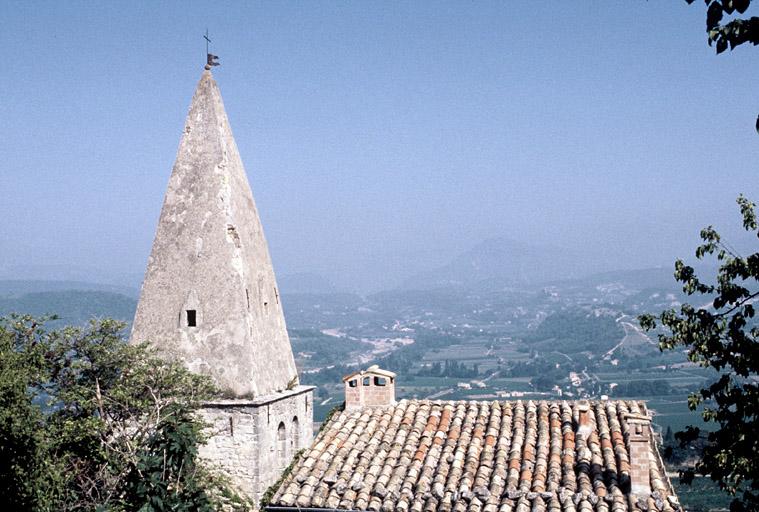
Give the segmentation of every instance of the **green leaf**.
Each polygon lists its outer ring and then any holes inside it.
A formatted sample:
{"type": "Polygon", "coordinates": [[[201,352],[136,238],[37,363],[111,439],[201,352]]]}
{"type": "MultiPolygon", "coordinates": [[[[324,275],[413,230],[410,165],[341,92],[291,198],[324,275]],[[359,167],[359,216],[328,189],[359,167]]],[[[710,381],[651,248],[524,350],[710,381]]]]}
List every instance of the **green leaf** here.
{"type": "Polygon", "coordinates": [[[746,13],[744,12],[748,9],[751,0],[732,0],[732,4],[735,9],[741,14],[746,13]]]}
{"type": "Polygon", "coordinates": [[[706,22],[707,26],[707,30],[712,29],[718,26],[723,17],[723,7],[718,1],[714,1],[708,6],[707,11],[707,17],[706,22]]]}

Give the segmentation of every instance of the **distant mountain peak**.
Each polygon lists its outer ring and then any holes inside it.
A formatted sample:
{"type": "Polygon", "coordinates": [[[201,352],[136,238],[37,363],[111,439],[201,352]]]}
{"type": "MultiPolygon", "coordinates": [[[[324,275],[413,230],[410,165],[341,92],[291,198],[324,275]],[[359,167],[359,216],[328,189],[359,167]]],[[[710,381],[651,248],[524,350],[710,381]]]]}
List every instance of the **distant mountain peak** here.
{"type": "Polygon", "coordinates": [[[486,239],[456,257],[447,264],[415,275],[405,281],[400,288],[407,289],[429,289],[445,287],[482,287],[512,285],[533,285],[553,280],[577,277],[582,274],[583,259],[571,252],[560,248],[528,244],[505,236],[486,239]]]}

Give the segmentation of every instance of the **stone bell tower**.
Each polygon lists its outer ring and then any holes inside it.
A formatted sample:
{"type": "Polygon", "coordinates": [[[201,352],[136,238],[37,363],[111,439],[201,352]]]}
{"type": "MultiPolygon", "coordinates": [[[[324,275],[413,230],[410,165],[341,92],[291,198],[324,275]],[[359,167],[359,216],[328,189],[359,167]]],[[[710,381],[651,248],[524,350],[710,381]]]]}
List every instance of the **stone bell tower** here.
{"type": "Polygon", "coordinates": [[[300,386],[269,251],[248,180],[233,136],[217,84],[206,65],[192,100],[166,193],[133,324],[130,343],[149,342],[168,358],[181,361],[191,371],[211,376],[226,398],[206,404],[201,412],[213,426],[213,437],[200,453],[222,469],[241,490],[257,501],[266,488],[275,482],[296,451],[311,443],[313,418],[312,387],[300,386]]]}

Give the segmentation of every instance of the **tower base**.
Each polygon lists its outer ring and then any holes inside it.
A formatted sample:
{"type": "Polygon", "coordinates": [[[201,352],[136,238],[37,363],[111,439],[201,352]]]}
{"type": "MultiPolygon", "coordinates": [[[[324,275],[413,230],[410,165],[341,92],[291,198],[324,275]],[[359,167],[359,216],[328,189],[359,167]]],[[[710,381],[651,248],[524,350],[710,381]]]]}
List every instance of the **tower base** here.
{"type": "Polygon", "coordinates": [[[265,491],[276,482],[297,451],[310,445],[313,435],[313,386],[298,386],[294,389],[252,399],[234,399],[205,402],[199,413],[209,425],[210,437],[207,443],[200,447],[199,455],[220,472],[228,477],[237,490],[258,504],[265,491]]]}

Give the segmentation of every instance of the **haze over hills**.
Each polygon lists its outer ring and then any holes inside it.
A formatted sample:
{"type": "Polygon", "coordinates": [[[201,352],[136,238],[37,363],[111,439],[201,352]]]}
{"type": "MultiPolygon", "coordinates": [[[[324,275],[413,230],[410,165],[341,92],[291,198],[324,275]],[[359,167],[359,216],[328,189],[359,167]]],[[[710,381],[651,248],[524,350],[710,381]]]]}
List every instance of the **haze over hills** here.
{"type": "MultiPolygon", "coordinates": [[[[610,393],[659,394],[667,398],[687,382],[696,384],[709,376],[689,370],[687,375],[672,365],[688,365],[683,353],[661,354],[652,339],[640,331],[636,318],[638,314],[673,307],[684,300],[670,268],[612,271],[568,279],[560,270],[564,255],[559,251],[537,251],[509,241],[498,240],[483,244],[430,273],[417,283],[430,285],[430,289],[397,288],[364,296],[336,291],[327,280],[311,274],[284,276],[281,280],[282,303],[297,363],[305,383],[319,386],[315,412],[322,417],[341,396],[340,378],[352,367],[376,362],[396,370],[403,380],[402,396],[461,398],[476,398],[483,393],[544,393],[554,396],[597,396],[610,393]],[[639,380],[652,386],[643,390],[630,380],[639,380]],[[509,269],[516,269],[518,279],[509,275],[509,269]],[[541,264],[552,272],[541,273],[541,264]],[[445,361],[456,361],[456,369],[445,361]],[[465,279],[471,267],[472,279],[465,279]]],[[[126,289],[124,294],[111,291],[109,285],[72,281],[15,281],[0,281],[0,317],[12,312],[61,316],[50,328],[83,324],[93,317],[111,317],[129,322],[135,313],[137,289],[126,289]]],[[[682,410],[667,421],[687,421],[689,412],[682,410]]]]}
{"type": "MultiPolygon", "coordinates": [[[[507,237],[491,237],[457,253],[457,248],[449,248],[450,252],[375,253],[369,254],[348,268],[336,264],[328,268],[309,268],[296,272],[288,272],[287,266],[274,261],[279,287],[284,294],[319,293],[351,293],[368,294],[395,289],[415,290],[427,290],[446,287],[497,290],[517,286],[534,286],[561,280],[578,279],[604,271],[617,272],[619,268],[629,268],[604,259],[598,255],[582,253],[555,246],[533,244],[507,237]]],[[[11,265],[0,265],[0,281],[23,291],[41,291],[74,289],[111,291],[138,298],[143,273],[124,271],[118,272],[101,268],[59,264],[27,265],[18,262],[11,265]]]]}
{"type": "Polygon", "coordinates": [[[16,262],[12,264],[6,263],[0,263],[0,281],[7,282],[29,283],[33,287],[40,285],[35,291],[43,291],[51,289],[66,289],[61,287],[72,285],[74,289],[101,289],[122,292],[131,295],[137,296],[144,275],[142,271],[115,270],[103,267],[62,264],[31,264],[16,262]]]}
{"type": "Polygon", "coordinates": [[[492,289],[507,286],[535,285],[555,280],[576,278],[588,273],[588,266],[580,256],[567,250],[553,247],[531,245],[508,238],[499,237],[485,240],[455,258],[447,264],[415,275],[405,280],[401,286],[402,289],[412,289],[425,290],[452,286],[456,287],[492,289]]]}
{"type": "Polygon", "coordinates": [[[0,297],[9,297],[18,296],[30,293],[52,292],[73,290],[90,291],[100,291],[121,294],[133,298],[137,298],[139,294],[139,288],[87,281],[54,280],[38,279],[10,279],[4,280],[0,279],[0,297]]]}
{"type": "Polygon", "coordinates": [[[301,272],[303,273],[285,274],[277,277],[277,283],[283,294],[316,294],[335,293],[340,291],[335,284],[323,276],[316,273],[301,272]]]}
{"type": "MultiPolygon", "coordinates": [[[[391,274],[383,274],[385,286],[365,288],[359,281],[335,283],[330,275],[312,271],[292,273],[282,272],[278,273],[278,283],[282,293],[286,295],[302,294],[377,293],[392,290],[430,290],[444,288],[495,291],[511,288],[537,287],[561,282],[565,285],[596,286],[608,281],[619,281],[629,288],[672,286],[673,266],[644,269],[608,269],[610,263],[599,264],[590,257],[557,247],[533,245],[505,237],[495,237],[480,242],[442,265],[433,265],[408,277],[395,280],[391,274]]],[[[71,290],[105,291],[138,298],[142,275],[109,273],[98,270],[60,265],[26,266],[0,267],[0,296],[15,295],[26,293],[71,290]]],[[[368,262],[361,272],[368,275],[372,266],[368,262]]],[[[409,262],[409,268],[425,267],[409,262]]]]}
{"type": "Polygon", "coordinates": [[[108,317],[130,323],[134,315],[139,289],[117,285],[80,281],[54,280],[17,280],[0,280],[0,318],[14,313],[38,316],[56,315],[60,318],[50,326],[75,325],[83,325],[92,318],[103,318],[108,317]]]}
{"type": "MultiPolygon", "coordinates": [[[[379,313],[391,320],[399,310],[421,308],[440,314],[444,312],[455,314],[460,310],[496,301],[526,307],[547,295],[570,296],[579,304],[595,300],[623,305],[632,313],[647,310],[656,311],[684,299],[680,285],[673,280],[673,269],[661,268],[611,271],[570,279],[562,278],[559,267],[562,262],[550,261],[552,254],[547,252],[539,254],[518,244],[490,241],[466,253],[449,264],[408,281],[404,287],[387,290],[364,296],[340,291],[326,279],[314,274],[296,274],[283,276],[280,283],[288,326],[299,327],[328,326],[333,322],[339,323],[349,317],[357,318],[379,313]],[[550,273],[541,274],[538,259],[551,268],[557,279],[549,279],[550,273]],[[512,278],[508,270],[515,262],[519,278],[512,278]],[[467,279],[467,268],[472,268],[472,279],[467,279]],[[535,262],[527,261],[531,256],[535,262]]],[[[0,280],[0,316],[16,313],[39,315],[56,314],[62,318],[57,324],[83,324],[92,317],[111,317],[129,322],[133,317],[139,289],[106,284],[76,281],[20,280],[0,280]]],[[[709,269],[699,269],[700,274],[708,275],[709,269]]]]}
{"type": "Polygon", "coordinates": [[[37,317],[51,315],[56,315],[59,319],[50,323],[54,326],[69,325],[82,325],[86,323],[92,318],[111,318],[131,323],[136,307],[136,299],[122,294],[105,291],[84,290],[78,289],[24,293],[10,296],[0,297],[0,318],[14,313],[21,314],[29,314],[37,317]]]}

